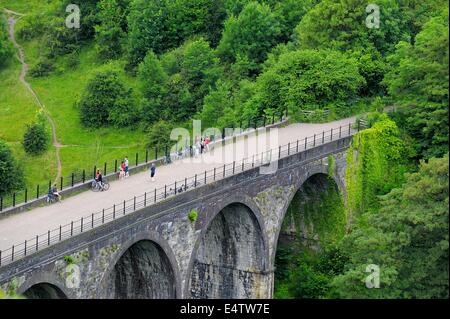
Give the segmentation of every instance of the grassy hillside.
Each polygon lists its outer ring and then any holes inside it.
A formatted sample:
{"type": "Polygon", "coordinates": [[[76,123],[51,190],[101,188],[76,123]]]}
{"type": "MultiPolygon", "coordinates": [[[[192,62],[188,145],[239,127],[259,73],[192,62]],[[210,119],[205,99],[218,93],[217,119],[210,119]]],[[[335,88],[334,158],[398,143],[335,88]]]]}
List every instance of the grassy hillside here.
{"type": "MultiPolygon", "coordinates": [[[[27,76],[28,80],[56,123],[58,140],[64,146],[61,150],[62,176],[68,176],[74,171],[79,171],[83,169],[91,170],[94,165],[102,165],[107,160],[110,168],[115,158],[120,159],[127,155],[133,159],[136,151],[142,152],[145,148],[145,134],[140,130],[130,129],[102,128],[94,130],[88,130],[80,126],[78,111],[74,105],[90,76],[102,66],[96,59],[95,49],[93,45],[88,45],[82,48],[79,59],[79,64],[75,68],[67,66],[67,57],[58,58],[56,62],[57,71],[46,77],[34,78],[27,76]]],[[[56,171],[55,149],[52,145],[45,154],[38,156],[30,156],[25,153],[21,144],[26,124],[33,122],[40,107],[19,79],[21,67],[20,62],[14,57],[4,69],[0,70],[0,116],[1,120],[0,133],[0,138],[5,140],[11,148],[25,171],[27,187],[33,187],[38,183],[42,183],[54,178],[56,171]]],[[[1,0],[0,5],[1,12],[5,8],[25,14],[31,13],[42,9],[47,4],[43,1],[7,1],[1,0]]],[[[37,62],[39,55],[39,39],[24,41],[18,37],[17,41],[24,49],[27,63],[32,67],[37,62]]],[[[22,23],[20,19],[16,26],[16,34],[21,27],[22,23]]],[[[132,77],[126,80],[132,87],[135,81],[132,77]]]]}

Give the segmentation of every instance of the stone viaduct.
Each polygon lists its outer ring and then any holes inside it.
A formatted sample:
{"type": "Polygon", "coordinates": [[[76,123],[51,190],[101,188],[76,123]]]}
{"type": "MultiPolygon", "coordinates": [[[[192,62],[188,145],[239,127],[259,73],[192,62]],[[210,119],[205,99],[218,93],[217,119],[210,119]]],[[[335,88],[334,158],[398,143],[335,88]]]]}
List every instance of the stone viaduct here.
{"type": "Polygon", "coordinates": [[[277,172],[263,175],[257,167],[180,194],[50,246],[0,268],[0,290],[12,289],[29,297],[64,298],[272,298],[274,282],[274,264],[278,238],[284,216],[292,199],[301,185],[311,177],[318,174],[331,175],[342,195],[345,194],[345,155],[352,138],[347,136],[279,159],[277,172]],[[332,169],[328,167],[330,155],[334,157],[332,169]],[[188,218],[189,212],[197,212],[197,218],[188,218]]]}

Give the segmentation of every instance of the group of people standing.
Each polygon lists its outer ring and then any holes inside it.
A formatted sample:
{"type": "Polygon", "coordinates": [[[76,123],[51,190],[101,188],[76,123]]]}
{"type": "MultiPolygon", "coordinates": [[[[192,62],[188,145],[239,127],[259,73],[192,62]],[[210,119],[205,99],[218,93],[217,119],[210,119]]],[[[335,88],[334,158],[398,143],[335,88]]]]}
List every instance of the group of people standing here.
{"type": "Polygon", "coordinates": [[[201,137],[200,140],[197,138],[196,137],[196,142],[194,143],[193,150],[193,155],[197,157],[198,156],[201,154],[203,154],[205,150],[208,151],[209,151],[209,147],[210,141],[209,137],[204,137],[206,138],[201,137]]]}

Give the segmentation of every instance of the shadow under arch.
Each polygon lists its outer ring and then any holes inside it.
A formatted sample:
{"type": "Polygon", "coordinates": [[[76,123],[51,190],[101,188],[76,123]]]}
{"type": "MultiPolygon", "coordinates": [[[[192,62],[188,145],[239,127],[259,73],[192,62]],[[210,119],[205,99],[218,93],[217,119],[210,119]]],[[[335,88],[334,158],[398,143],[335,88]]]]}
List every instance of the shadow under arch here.
{"type": "Polygon", "coordinates": [[[135,236],[123,245],[121,250],[111,262],[110,266],[103,279],[106,292],[107,298],[122,299],[174,299],[178,297],[181,290],[180,285],[180,277],[178,268],[175,257],[168,244],[151,236],[147,233],[143,233],[135,236]]]}
{"type": "Polygon", "coordinates": [[[29,299],[68,299],[64,292],[58,287],[50,283],[44,282],[40,282],[42,283],[37,283],[31,286],[22,293],[25,298],[29,299]]]}
{"type": "Polygon", "coordinates": [[[285,221],[286,214],[294,198],[306,182],[310,181],[310,179],[317,175],[324,177],[332,182],[336,186],[339,193],[345,199],[346,189],[343,183],[336,175],[330,176],[328,170],[328,166],[324,165],[320,165],[309,169],[307,176],[296,181],[294,181],[294,190],[290,194],[288,198],[281,211],[281,215],[279,219],[279,223],[275,233],[274,240],[274,248],[270,255],[270,259],[271,269],[273,269],[275,259],[277,243],[278,241],[284,219],[285,221]]]}
{"type": "Polygon", "coordinates": [[[265,233],[263,219],[255,205],[249,199],[236,197],[226,200],[207,221],[203,228],[194,248],[187,274],[186,298],[212,299],[239,298],[263,298],[267,294],[263,281],[266,273],[268,256],[266,235],[265,233]]]}

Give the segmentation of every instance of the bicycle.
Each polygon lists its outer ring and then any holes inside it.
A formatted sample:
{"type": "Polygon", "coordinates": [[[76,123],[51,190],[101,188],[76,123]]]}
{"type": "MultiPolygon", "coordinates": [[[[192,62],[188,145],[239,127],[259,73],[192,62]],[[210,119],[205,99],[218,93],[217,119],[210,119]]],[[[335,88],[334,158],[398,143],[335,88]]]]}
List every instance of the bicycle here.
{"type": "Polygon", "coordinates": [[[61,198],[58,196],[52,193],[48,193],[50,194],[47,194],[46,202],[49,204],[53,204],[55,202],[60,202],[61,204],[61,198]]]}
{"type": "Polygon", "coordinates": [[[91,190],[95,192],[101,191],[105,191],[109,190],[110,186],[109,182],[104,178],[102,181],[102,185],[100,185],[100,183],[95,180],[94,179],[91,185],[91,190]]]}

